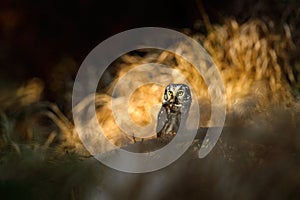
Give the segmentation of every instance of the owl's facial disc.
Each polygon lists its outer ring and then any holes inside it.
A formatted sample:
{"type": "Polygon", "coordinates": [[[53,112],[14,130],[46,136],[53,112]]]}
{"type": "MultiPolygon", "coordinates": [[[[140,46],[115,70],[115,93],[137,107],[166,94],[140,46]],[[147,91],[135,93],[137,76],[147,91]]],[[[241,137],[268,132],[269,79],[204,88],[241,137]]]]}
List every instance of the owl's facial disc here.
{"type": "Polygon", "coordinates": [[[166,87],[163,100],[163,105],[166,106],[171,106],[169,105],[177,106],[182,105],[182,102],[189,98],[189,87],[183,84],[171,84],[166,87]]]}

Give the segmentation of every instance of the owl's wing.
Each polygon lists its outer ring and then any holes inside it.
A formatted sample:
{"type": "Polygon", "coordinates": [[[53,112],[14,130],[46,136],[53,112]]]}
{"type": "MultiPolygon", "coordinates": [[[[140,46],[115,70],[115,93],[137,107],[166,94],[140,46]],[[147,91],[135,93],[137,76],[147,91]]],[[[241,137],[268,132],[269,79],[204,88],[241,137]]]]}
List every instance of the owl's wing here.
{"type": "Polygon", "coordinates": [[[156,133],[157,133],[162,130],[163,127],[167,120],[167,113],[165,108],[163,107],[161,107],[160,111],[159,111],[157,120],[156,133]]]}

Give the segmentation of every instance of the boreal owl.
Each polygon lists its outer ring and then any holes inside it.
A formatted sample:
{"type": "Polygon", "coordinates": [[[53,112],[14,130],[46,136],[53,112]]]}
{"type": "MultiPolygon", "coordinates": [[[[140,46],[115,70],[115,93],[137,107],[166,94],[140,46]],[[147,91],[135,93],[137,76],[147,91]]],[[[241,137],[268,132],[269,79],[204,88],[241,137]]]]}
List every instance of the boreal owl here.
{"type": "Polygon", "coordinates": [[[178,130],[180,125],[184,126],[186,121],[191,104],[192,100],[190,90],[188,86],[184,84],[169,84],[165,89],[162,102],[162,106],[159,112],[158,116],[156,132],[158,137],[162,137],[163,135],[172,134],[176,134],[178,130]]]}

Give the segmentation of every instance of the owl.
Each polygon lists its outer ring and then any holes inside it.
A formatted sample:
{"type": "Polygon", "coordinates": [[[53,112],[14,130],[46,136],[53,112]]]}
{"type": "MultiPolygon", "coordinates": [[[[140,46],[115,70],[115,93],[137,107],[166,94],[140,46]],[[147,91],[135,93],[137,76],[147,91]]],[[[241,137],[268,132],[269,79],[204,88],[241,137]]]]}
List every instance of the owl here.
{"type": "Polygon", "coordinates": [[[192,101],[191,94],[190,90],[188,86],[184,84],[169,84],[165,89],[162,102],[162,106],[160,110],[158,115],[156,132],[158,137],[169,134],[176,134],[178,130],[180,125],[185,125],[185,124],[192,101]]]}

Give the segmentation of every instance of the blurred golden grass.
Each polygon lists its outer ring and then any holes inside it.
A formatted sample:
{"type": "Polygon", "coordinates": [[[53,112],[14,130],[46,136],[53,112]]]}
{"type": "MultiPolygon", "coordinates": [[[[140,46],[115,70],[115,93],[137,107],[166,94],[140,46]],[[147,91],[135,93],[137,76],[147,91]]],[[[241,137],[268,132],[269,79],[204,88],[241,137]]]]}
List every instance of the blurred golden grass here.
{"type": "Polygon", "coordinates": [[[10,94],[6,94],[6,98],[2,99],[0,103],[2,109],[0,111],[0,132],[2,136],[0,140],[1,148],[1,152],[8,152],[12,150],[21,155],[23,150],[28,148],[37,151],[44,151],[51,147],[51,151],[56,152],[53,156],[63,155],[66,153],[73,153],[81,151],[79,154],[84,155],[81,143],[77,135],[73,133],[73,125],[70,121],[60,110],[56,104],[45,101],[41,101],[41,98],[44,86],[43,81],[37,78],[33,78],[15,91],[10,94]]]}

